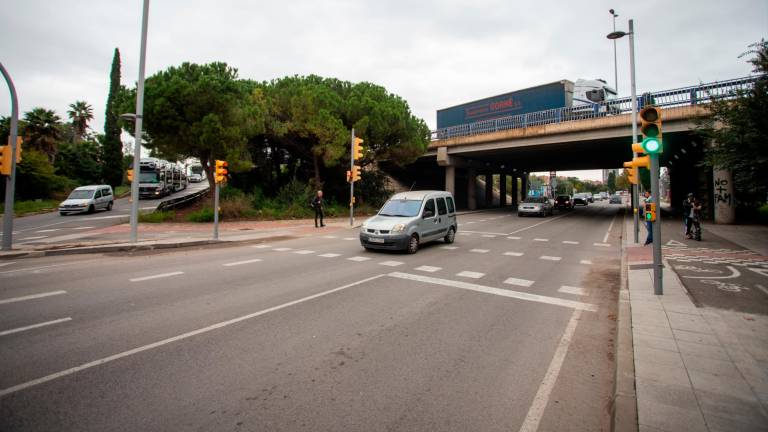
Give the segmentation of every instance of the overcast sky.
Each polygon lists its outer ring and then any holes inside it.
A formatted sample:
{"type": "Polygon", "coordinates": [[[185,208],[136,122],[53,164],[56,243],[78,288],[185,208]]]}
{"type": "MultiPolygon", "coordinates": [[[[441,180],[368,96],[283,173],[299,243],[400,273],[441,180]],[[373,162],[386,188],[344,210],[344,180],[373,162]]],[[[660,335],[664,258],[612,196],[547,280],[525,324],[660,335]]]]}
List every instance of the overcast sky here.
{"type": "MultiPolygon", "coordinates": [[[[749,75],[751,67],[738,57],[749,44],[768,36],[768,0],[647,0],[643,2],[554,0],[546,1],[482,0],[466,1],[444,0],[315,0],[271,1],[245,0],[152,0],[150,4],[146,76],[185,61],[200,63],[223,61],[239,69],[240,77],[266,81],[288,75],[315,74],[357,82],[371,81],[408,100],[413,112],[435,128],[435,109],[560,79],[602,78],[614,84],[613,43],[605,38],[614,23],[608,9],[617,9],[616,29],[626,30],[629,17],[635,19],[638,92],[660,90],[749,75]]],[[[0,59],[14,79],[19,97],[21,114],[37,106],[53,109],[64,119],[69,103],[83,99],[92,105],[96,117],[91,127],[102,132],[111,61],[115,46],[121,51],[123,84],[134,85],[138,75],[141,0],[0,0],[0,59]]],[[[628,39],[618,40],[618,94],[630,95],[628,39]]],[[[10,115],[10,101],[7,90],[0,90],[0,115],[10,115]]]]}

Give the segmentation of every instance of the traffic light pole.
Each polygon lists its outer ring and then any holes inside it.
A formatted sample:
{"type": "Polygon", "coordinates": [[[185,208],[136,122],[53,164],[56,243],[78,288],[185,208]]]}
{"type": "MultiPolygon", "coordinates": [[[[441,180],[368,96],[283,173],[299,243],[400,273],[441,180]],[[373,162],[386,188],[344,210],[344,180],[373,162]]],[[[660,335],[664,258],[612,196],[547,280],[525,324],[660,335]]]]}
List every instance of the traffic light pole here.
{"type": "MultiPolygon", "coordinates": [[[[350,198],[349,202],[350,210],[350,226],[354,226],[354,179],[350,177],[350,198]]],[[[350,152],[350,172],[352,173],[354,170],[355,158],[354,153],[355,133],[354,128],[351,129],[350,152]]]]}
{"type": "Polygon", "coordinates": [[[663,277],[663,265],[661,261],[661,224],[659,184],[660,172],[659,157],[659,153],[651,153],[650,158],[651,168],[650,172],[651,182],[651,193],[653,201],[655,205],[655,219],[652,223],[652,232],[653,240],[652,244],[653,252],[653,271],[654,295],[663,295],[663,289],[662,281],[663,277]]]}
{"type": "Polygon", "coordinates": [[[0,71],[4,77],[8,85],[11,98],[11,112],[9,142],[6,151],[10,151],[10,157],[11,165],[10,174],[6,177],[4,209],[3,226],[2,250],[12,250],[12,244],[13,225],[14,211],[14,200],[16,169],[16,151],[18,131],[18,102],[17,95],[13,81],[4,66],[0,62],[0,71]]]}
{"type": "Polygon", "coordinates": [[[130,227],[130,242],[135,244],[138,240],[139,189],[140,167],[142,136],[143,103],[144,93],[145,70],[149,0],[143,0],[142,25],[142,29],[140,50],[139,73],[137,87],[137,93],[135,119],[135,131],[134,158],[133,163],[134,177],[131,186],[131,194],[132,200],[131,204],[130,227]]]}
{"type": "Polygon", "coordinates": [[[216,181],[215,185],[214,198],[214,213],[213,236],[213,240],[219,240],[219,203],[220,187],[220,183],[216,181]]]}
{"type": "MultiPolygon", "coordinates": [[[[637,115],[638,111],[636,89],[635,63],[634,46],[634,29],[633,20],[629,19],[630,63],[631,81],[632,131],[632,139],[631,143],[637,142],[637,115]]],[[[633,218],[634,226],[634,243],[639,243],[639,213],[638,209],[639,201],[639,184],[633,184],[631,189],[632,197],[633,218]]],[[[638,153],[633,153],[633,158],[638,156],[638,153]]]]}

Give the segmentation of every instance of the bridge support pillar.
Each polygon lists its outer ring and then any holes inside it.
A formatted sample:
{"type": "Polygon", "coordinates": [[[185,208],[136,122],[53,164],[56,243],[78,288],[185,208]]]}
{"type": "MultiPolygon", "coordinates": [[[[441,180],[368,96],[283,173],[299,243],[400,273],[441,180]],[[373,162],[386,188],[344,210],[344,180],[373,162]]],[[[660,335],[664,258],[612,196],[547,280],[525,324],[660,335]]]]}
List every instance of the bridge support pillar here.
{"type": "Polygon", "coordinates": [[[500,185],[500,194],[499,207],[504,208],[502,207],[506,207],[507,203],[507,192],[506,175],[502,173],[502,174],[499,175],[500,185]]]}
{"type": "Polygon", "coordinates": [[[512,198],[512,207],[517,209],[519,196],[518,193],[518,179],[517,175],[513,175],[511,176],[512,180],[512,188],[511,192],[512,198]]]}
{"type": "Polygon", "coordinates": [[[493,174],[485,174],[485,198],[484,207],[489,208],[493,206],[493,174]]]}
{"type": "Polygon", "coordinates": [[[525,200],[527,196],[528,192],[528,174],[526,171],[522,176],[521,186],[521,190],[520,197],[521,195],[521,200],[525,200]]]}
{"type": "Polygon", "coordinates": [[[713,171],[713,187],[714,207],[714,222],[718,224],[731,224],[735,223],[735,205],[733,193],[733,187],[732,174],[730,170],[719,169],[715,168],[713,171]]]}
{"type": "Polygon", "coordinates": [[[456,195],[455,186],[456,167],[452,165],[448,165],[450,166],[445,166],[445,190],[455,196],[456,195]]]}
{"type": "Polygon", "coordinates": [[[467,206],[468,210],[476,210],[477,206],[475,194],[476,184],[476,173],[475,168],[467,168],[467,176],[468,180],[467,187],[467,206]]]}

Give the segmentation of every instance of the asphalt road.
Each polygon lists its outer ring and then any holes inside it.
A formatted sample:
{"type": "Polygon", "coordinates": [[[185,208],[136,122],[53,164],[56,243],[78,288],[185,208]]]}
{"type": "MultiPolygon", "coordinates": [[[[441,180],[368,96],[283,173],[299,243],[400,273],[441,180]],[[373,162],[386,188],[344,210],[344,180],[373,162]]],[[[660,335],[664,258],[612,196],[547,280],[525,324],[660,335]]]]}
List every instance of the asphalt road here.
{"type": "Polygon", "coordinates": [[[548,218],[520,218],[508,211],[488,211],[461,216],[458,239],[449,248],[440,241],[425,246],[415,255],[367,252],[360,247],[355,230],[320,231],[309,237],[239,247],[114,256],[63,256],[0,262],[0,430],[259,430],[366,431],[389,430],[493,431],[498,430],[609,430],[614,367],[615,314],[619,285],[621,214],[618,207],[600,203],[548,218]]]}
{"type": "MultiPolygon", "coordinates": [[[[56,212],[52,212],[14,218],[13,237],[13,245],[30,244],[42,244],[73,240],[87,237],[90,230],[127,222],[130,217],[131,204],[128,198],[116,199],[112,211],[101,210],[91,214],[75,214],[63,216],[56,212]]],[[[207,181],[199,183],[190,183],[186,189],[159,199],[139,200],[139,207],[141,212],[152,212],[162,201],[190,194],[208,187],[207,181]]]]}

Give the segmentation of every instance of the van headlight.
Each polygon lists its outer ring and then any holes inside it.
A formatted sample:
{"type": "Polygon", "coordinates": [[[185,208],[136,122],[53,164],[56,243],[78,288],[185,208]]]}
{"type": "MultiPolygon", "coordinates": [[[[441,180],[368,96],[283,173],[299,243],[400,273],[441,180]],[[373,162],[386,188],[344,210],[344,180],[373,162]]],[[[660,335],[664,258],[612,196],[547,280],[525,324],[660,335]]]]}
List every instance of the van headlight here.
{"type": "Polygon", "coordinates": [[[402,223],[395,225],[392,230],[393,233],[398,233],[404,231],[406,225],[402,223]]]}

